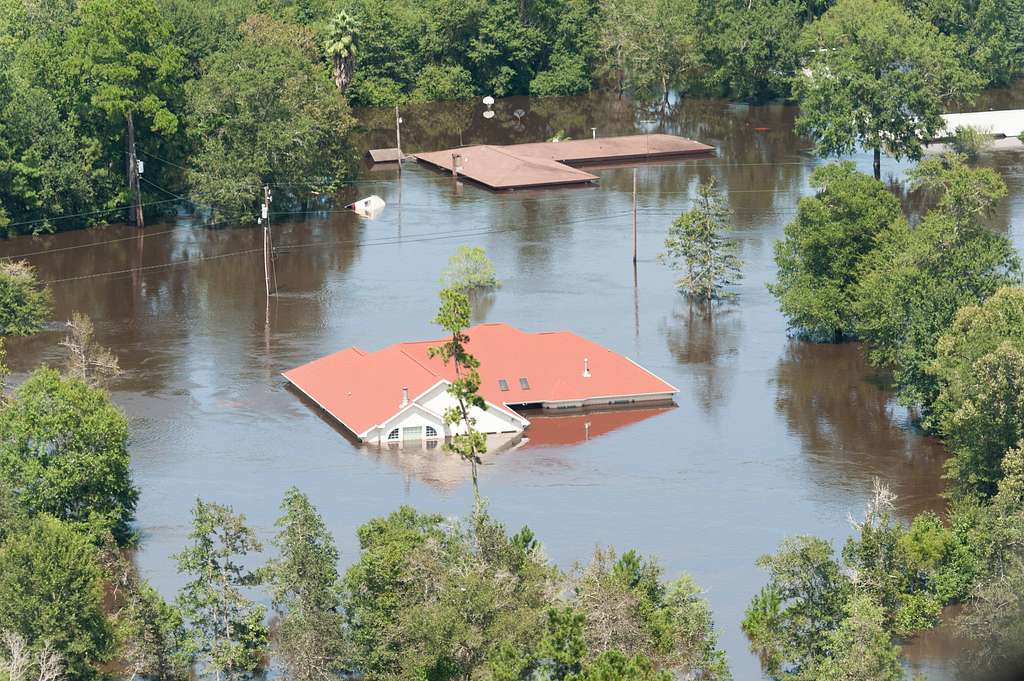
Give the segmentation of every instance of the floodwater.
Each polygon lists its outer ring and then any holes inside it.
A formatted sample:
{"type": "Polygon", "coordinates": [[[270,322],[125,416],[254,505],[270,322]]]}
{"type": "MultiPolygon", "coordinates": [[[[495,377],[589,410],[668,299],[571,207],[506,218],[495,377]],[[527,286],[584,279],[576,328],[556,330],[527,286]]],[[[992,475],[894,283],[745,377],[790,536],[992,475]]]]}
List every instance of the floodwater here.
{"type": "MultiPolygon", "coordinates": [[[[99,340],[116,352],[126,373],[112,385],[113,395],[131,419],[134,476],[142,491],[138,514],[140,570],[169,598],[182,583],[171,557],[188,541],[190,507],[197,496],[233,505],[269,540],[284,490],[293,484],[309,494],[336,535],[346,565],[357,556],[355,527],[402,504],[452,515],[465,515],[473,503],[467,469],[438,450],[400,451],[359,447],[287,389],[279,372],[349,345],[372,349],[398,341],[438,337],[433,318],[441,270],[458,244],[482,245],[495,263],[503,286],[475,304],[477,320],[506,322],[531,330],[571,329],[635,360],[680,388],[675,408],[539,419],[527,442],[513,443],[488,459],[479,482],[494,514],[514,529],[528,523],[563,568],[588,559],[596,543],[657,555],[669,577],[687,570],[705,588],[736,679],[758,678],[759,669],[739,626],[744,608],[766,578],[753,562],[789,534],[810,533],[830,538],[839,549],[870,493],[875,475],[892,484],[902,518],[941,505],[943,449],[917,431],[853,344],[817,345],[793,340],[765,285],[774,277],[772,250],[819,160],[792,130],[795,110],[782,104],[756,107],[686,99],[667,112],[645,111],[610,97],[567,99],[500,101],[490,121],[475,104],[442,104],[403,109],[403,146],[408,153],[460,144],[539,141],[561,130],[574,137],[660,131],[689,136],[717,147],[716,156],[638,166],[639,262],[635,273],[631,261],[631,167],[602,168],[597,187],[494,193],[415,164],[365,171],[339,195],[343,204],[375,192],[389,203],[376,221],[331,210],[273,217],[275,297],[266,306],[260,232],[252,228],[202,229],[187,215],[137,231],[123,226],[0,242],[0,256],[27,256],[52,283],[59,320],[79,310],[93,317],[99,340]],[[699,182],[714,176],[732,209],[746,274],[736,303],[707,310],[687,303],[673,288],[673,274],[655,261],[668,225],[687,205],[699,182]]],[[[1011,189],[996,221],[1020,245],[1024,239],[1024,154],[1010,149],[984,157],[1002,171],[1011,189]]],[[[55,322],[43,334],[8,344],[16,381],[39,362],[60,363],[61,325],[55,322]]],[[[907,648],[912,667],[936,679],[955,679],[953,646],[934,635],[907,648]]],[[[361,148],[393,146],[394,113],[361,112],[369,130],[361,148]]],[[[884,159],[883,173],[899,179],[908,166],[884,159]]],[[[854,161],[868,173],[871,159],[862,153],[854,161]]]]}

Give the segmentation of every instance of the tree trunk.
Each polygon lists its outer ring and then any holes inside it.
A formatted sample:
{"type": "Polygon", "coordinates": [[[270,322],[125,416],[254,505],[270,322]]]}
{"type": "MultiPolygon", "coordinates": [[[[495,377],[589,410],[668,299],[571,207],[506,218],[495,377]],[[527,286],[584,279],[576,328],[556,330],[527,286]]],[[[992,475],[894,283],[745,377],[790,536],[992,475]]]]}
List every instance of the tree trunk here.
{"type": "Polygon", "coordinates": [[[336,55],[333,60],[333,79],[339,92],[345,92],[352,79],[354,68],[354,59],[351,57],[342,58],[336,55]]]}
{"type": "Polygon", "coordinates": [[[880,168],[881,156],[880,152],[880,148],[876,147],[873,152],[873,164],[874,176],[876,180],[881,180],[880,168]]]}
{"type": "Polygon", "coordinates": [[[833,343],[838,344],[842,342],[844,334],[842,329],[836,328],[833,332],[833,343]]]}

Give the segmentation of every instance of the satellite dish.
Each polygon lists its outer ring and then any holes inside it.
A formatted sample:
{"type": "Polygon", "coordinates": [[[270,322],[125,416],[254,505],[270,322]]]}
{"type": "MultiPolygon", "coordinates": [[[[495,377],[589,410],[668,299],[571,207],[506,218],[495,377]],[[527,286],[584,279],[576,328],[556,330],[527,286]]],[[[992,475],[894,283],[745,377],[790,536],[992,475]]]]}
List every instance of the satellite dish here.
{"type": "Polygon", "coordinates": [[[488,95],[483,98],[482,102],[489,107],[493,105],[495,103],[495,99],[492,96],[488,95]]]}
{"type": "Polygon", "coordinates": [[[484,112],[483,113],[483,117],[486,119],[490,119],[494,117],[496,113],[492,110],[488,110],[484,112]]]}
{"type": "Polygon", "coordinates": [[[521,119],[526,113],[523,109],[516,109],[513,113],[513,114],[517,119],[521,119]]]}

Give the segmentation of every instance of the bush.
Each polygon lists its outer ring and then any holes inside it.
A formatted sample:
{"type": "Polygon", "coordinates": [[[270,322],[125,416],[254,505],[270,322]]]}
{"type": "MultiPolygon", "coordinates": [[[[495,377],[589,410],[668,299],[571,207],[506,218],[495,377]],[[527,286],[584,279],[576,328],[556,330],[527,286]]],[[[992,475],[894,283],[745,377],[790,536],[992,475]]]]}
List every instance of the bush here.
{"type": "Polygon", "coordinates": [[[353,104],[374,107],[394,106],[405,102],[408,98],[399,83],[387,77],[360,77],[358,70],[346,93],[353,104]]]}
{"type": "Polygon", "coordinates": [[[970,126],[958,126],[949,142],[954,151],[965,156],[970,160],[975,160],[983,152],[992,146],[993,138],[990,131],[970,126]]]}
{"type": "Polygon", "coordinates": [[[481,289],[495,288],[499,286],[494,265],[487,256],[483,248],[478,246],[461,245],[449,259],[448,264],[441,277],[442,287],[456,289],[466,292],[481,289]]]}
{"type": "Polygon", "coordinates": [[[0,261],[0,336],[11,335],[28,335],[38,332],[52,312],[52,297],[48,288],[38,281],[34,268],[25,261],[0,261]]]}

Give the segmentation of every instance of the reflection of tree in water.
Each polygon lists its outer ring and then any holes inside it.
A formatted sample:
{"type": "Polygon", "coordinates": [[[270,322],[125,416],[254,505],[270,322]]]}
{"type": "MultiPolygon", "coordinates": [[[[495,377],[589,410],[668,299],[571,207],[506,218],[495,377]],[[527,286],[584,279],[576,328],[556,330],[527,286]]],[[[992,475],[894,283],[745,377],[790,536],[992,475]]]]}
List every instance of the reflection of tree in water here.
{"type": "Polygon", "coordinates": [[[728,368],[738,354],[738,342],[742,327],[742,320],[733,303],[725,302],[708,303],[681,298],[675,305],[671,318],[663,328],[670,352],[680,363],[690,365],[694,373],[700,407],[709,414],[719,407],[726,393],[732,378],[728,368]]]}
{"type": "Polygon", "coordinates": [[[495,291],[491,290],[476,290],[469,293],[472,316],[472,320],[474,324],[485,322],[488,314],[493,307],[496,297],[495,291]]]}
{"type": "Polygon", "coordinates": [[[907,515],[935,506],[944,487],[941,477],[944,454],[940,443],[915,431],[903,410],[894,405],[891,395],[869,379],[870,371],[857,344],[816,344],[792,340],[776,368],[776,409],[785,419],[790,432],[799,438],[813,474],[826,489],[851,485],[856,490],[868,490],[875,475],[889,483],[899,498],[897,503],[907,515]]]}

